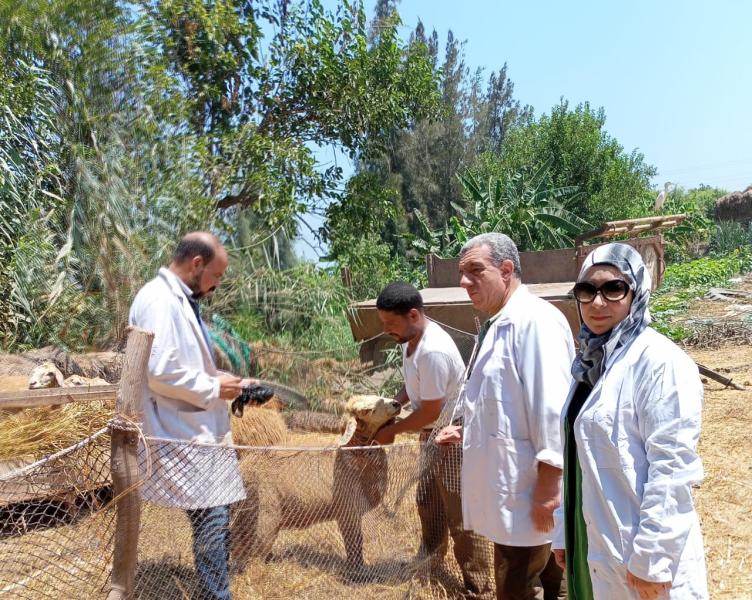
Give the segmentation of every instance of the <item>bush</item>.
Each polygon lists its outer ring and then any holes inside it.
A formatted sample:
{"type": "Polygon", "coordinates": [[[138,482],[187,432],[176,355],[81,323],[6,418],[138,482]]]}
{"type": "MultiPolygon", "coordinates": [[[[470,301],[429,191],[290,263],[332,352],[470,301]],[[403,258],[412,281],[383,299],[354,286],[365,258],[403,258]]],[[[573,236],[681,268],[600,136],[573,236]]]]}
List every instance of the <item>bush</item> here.
{"type": "Polygon", "coordinates": [[[673,323],[672,319],[675,315],[685,312],[690,298],[703,295],[710,287],[725,285],[731,277],[752,271],[752,250],[747,245],[724,256],[706,257],[683,263],[670,265],[666,270],[662,287],[652,295],[650,307],[653,318],[652,327],[677,343],[685,339],[693,332],[682,323],[673,323]]]}
{"type": "Polygon", "coordinates": [[[686,289],[698,286],[710,287],[716,285],[724,285],[730,277],[752,270],[752,250],[745,246],[724,256],[712,257],[705,257],[688,262],[668,266],[665,274],[661,291],[665,292],[682,288],[686,289]]]}
{"type": "Polygon", "coordinates": [[[711,251],[718,254],[728,254],[734,250],[742,248],[750,244],[750,230],[739,223],[731,221],[722,221],[717,223],[710,244],[711,251]]]}

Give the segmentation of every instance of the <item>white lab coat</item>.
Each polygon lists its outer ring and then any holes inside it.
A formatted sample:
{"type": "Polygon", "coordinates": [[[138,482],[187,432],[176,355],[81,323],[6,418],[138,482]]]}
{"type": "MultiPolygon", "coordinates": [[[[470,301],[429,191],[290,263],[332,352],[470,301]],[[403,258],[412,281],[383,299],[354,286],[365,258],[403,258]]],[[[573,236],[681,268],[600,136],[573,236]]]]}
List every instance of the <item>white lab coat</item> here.
{"type": "Polygon", "coordinates": [[[532,294],[523,284],[512,295],[491,325],[483,341],[466,387],[464,411],[463,456],[461,487],[464,527],[501,544],[513,546],[538,546],[551,541],[550,534],[536,531],[530,517],[532,493],[536,482],[538,461],[560,468],[563,464],[559,420],[571,379],[570,368],[574,353],[571,331],[565,317],[554,306],[532,294]]]}
{"type": "MultiPolygon", "coordinates": [[[[691,494],[692,485],[702,479],[703,471],[696,449],[700,428],[703,389],[695,363],[670,340],[648,327],[631,343],[608,360],[604,371],[582,408],[574,424],[574,431],[582,474],[582,495],[588,542],[588,559],[595,600],[639,598],[626,583],[627,569],[640,578],[651,581],[672,581],[671,600],[703,599],[708,598],[702,537],[691,494]]],[[[554,548],[564,548],[563,512],[557,510],[554,548]]]]}
{"type": "MultiPolygon", "coordinates": [[[[130,311],[129,322],[155,333],[148,368],[148,382],[144,389],[144,433],[148,436],[181,441],[177,443],[150,442],[151,475],[143,487],[143,498],[163,505],[188,509],[204,508],[228,504],[246,498],[233,448],[217,446],[232,444],[227,402],[219,397],[219,375],[199,324],[186,296],[183,285],[174,273],[163,267],[156,278],[147,283],[137,294],[130,311]]],[[[142,468],[147,469],[146,454],[142,451],[142,468]]]]}

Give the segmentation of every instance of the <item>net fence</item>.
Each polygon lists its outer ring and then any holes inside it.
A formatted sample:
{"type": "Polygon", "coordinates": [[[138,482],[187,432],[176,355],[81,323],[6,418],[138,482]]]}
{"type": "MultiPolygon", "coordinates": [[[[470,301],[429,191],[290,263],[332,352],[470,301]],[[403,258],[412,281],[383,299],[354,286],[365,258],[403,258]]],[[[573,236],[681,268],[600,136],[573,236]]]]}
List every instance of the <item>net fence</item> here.
{"type": "Polygon", "coordinates": [[[110,453],[110,435],[104,428],[78,444],[44,459],[0,476],[0,598],[103,598],[111,566],[115,513],[111,508],[110,453]]]}
{"type": "MultiPolygon", "coordinates": [[[[186,443],[143,437],[139,446],[142,504],[134,597],[154,600],[214,598],[206,589],[207,574],[194,560],[225,547],[233,599],[332,598],[340,594],[355,598],[493,598],[492,544],[461,530],[459,494],[460,448],[437,448],[428,432],[410,441],[389,446],[337,447],[338,437],[300,433],[284,447],[223,446],[186,443]],[[208,537],[203,537],[217,515],[201,509],[226,505],[229,527],[215,527],[208,537]]],[[[110,434],[106,428],[71,448],[33,464],[0,476],[0,598],[106,598],[112,566],[115,514],[110,473],[110,434]]],[[[447,406],[435,429],[449,421],[453,407],[447,406]]]]}

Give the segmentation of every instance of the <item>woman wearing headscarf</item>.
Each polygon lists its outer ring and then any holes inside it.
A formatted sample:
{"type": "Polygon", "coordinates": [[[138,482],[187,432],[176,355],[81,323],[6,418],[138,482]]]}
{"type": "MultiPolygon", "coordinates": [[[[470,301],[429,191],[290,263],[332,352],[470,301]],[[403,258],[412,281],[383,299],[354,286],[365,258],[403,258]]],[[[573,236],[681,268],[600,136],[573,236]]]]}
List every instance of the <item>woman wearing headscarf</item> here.
{"type": "Polygon", "coordinates": [[[703,391],[696,364],[670,340],[648,327],[651,278],[638,252],[626,244],[607,244],[588,254],[573,291],[583,323],[579,337],[581,349],[572,366],[574,381],[562,415],[564,450],[564,481],[553,546],[557,561],[566,569],[570,600],[673,599],[703,599],[708,598],[701,531],[691,496],[692,485],[700,481],[704,472],[696,450],[700,427],[703,391]]]}

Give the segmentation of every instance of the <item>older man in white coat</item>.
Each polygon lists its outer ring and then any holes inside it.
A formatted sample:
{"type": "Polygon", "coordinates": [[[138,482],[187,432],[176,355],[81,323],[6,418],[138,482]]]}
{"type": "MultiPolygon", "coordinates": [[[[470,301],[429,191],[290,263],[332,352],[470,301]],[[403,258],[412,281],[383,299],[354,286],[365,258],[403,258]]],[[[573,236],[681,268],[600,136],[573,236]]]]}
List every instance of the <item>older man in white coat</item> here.
{"type": "Polygon", "coordinates": [[[497,598],[506,600],[553,599],[566,596],[561,569],[557,567],[550,551],[554,509],[559,505],[559,489],[563,459],[558,419],[571,382],[569,369],[574,356],[571,331],[563,314],[522,286],[519,255],[514,243],[504,234],[490,233],[472,238],[460,251],[460,285],[466,289],[475,308],[491,316],[480,333],[477,355],[467,382],[463,411],[463,426],[448,426],[436,438],[438,444],[463,443],[463,464],[461,482],[464,527],[494,541],[496,590],[497,598]]]}
{"type": "Polygon", "coordinates": [[[143,498],[165,506],[185,509],[192,525],[194,562],[206,600],[229,600],[228,542],[229,504],[244,499],[245,495],[235,452],[215,445],[232,443],[227,402],[239,396],[243,385],[251,382],[217,370],[213,359],[211,339],[199,313],[198,300],[212,292],[219,284],[228,264],[227,253],[215,236],[205,232],[192,232],[179,241],[169,268],[161,268],[157,276],[139,291],[130,310],[129,322],[155,333],[148,369],[148,383],[144,390],[144,433],[159,440],[149,440],[149,458],[150,474],[143,487],[143,498]],[[210,445],[196,445],[189,442],[197,442],[210,445]]]}

